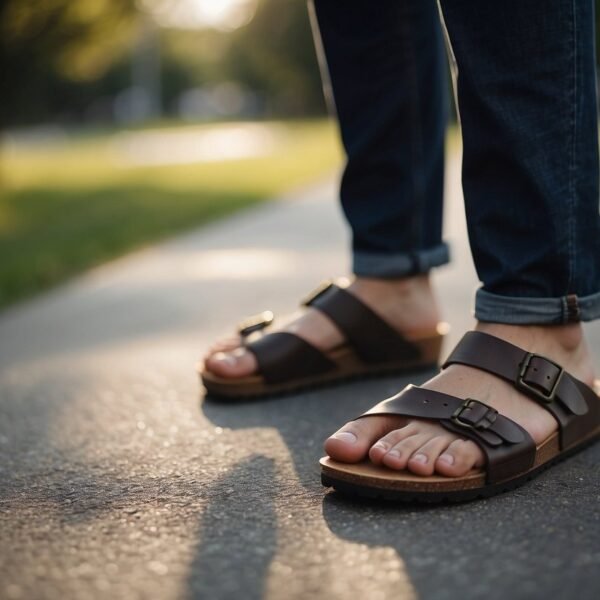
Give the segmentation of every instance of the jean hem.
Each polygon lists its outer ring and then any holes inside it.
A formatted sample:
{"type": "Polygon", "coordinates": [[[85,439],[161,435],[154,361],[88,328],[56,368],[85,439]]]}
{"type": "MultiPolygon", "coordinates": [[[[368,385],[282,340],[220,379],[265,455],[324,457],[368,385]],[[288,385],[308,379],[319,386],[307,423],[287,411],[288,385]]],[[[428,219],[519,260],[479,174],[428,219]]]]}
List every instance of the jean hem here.
{"type": "Polygon", "coordinates": [[[478,321],[511,324],[534,325],[553,325],[584,321],[592,321],[600,318],[600,292],[582,297],[571,295],[545,298],[515,297],[493,294],[480,288],[476,291],[475,306],[475,317],[478,321]]]}
{"type": "Polygon", "coordinates": [[[450,260],[450,254],[448,244],[444,242],[432,248],[400,253],[381,253],[357,251],[353,251],[353,271],[356,276],[387,278],[403,277],[407,276],[427,273],[430,269],[447,264],[450,260]]]}

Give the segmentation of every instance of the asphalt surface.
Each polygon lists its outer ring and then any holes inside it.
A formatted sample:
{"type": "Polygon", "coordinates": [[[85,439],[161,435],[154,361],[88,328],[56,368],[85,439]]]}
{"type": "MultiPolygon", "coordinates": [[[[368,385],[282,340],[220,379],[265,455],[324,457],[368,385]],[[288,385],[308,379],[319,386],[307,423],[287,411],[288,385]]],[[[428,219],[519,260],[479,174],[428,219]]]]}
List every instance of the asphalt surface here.
{"type": "MultiPolygon", "coordinates": [[[[597,599],[600,595],[600,444],[581,453],[511,494],[463,505],[428,508],[350,501],[320,487],[318,462],[323,439],[344,422],[410,381],[418,383],[427,375],[369,381],[287,397],[232,406],[205,401],[194,372],[195,361],[215,337],[229,331],[237,318],[267,308],[286,312],[322,278],[347,271],[347,236],[336,203],[333,179],[297,194],[99,268],[52,292],[0,315],[0,599],[250,599],[361,598],[372,600],[415,598],[450,599],[597,599]]],[[[457,163],[450,164],[447,234],[454,247],[455,263],[435,274],[452,331],[446,351],[472,322],[468,311],[476,281],[468,254],[457,180],[457,163]]],[[[600,326],[587,328],[595,355],[600,358],[600,326]]]]}

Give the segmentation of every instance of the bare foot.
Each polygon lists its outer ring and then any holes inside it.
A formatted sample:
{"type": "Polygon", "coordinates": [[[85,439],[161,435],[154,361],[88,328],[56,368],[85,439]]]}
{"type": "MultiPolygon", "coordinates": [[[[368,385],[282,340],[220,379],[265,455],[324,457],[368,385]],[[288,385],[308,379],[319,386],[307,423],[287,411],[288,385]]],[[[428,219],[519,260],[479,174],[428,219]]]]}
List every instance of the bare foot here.
{"type": "MultiPolygon", "coordinates": [[[[370,417],[348,423],[326,441],[325,450],[330,457],[343,462],[357,462],[369,456],[372,462],[398,470],[408,469],[416,474],[427,476],[434,473],[454,477],[462,476],[474,467],[484,466],[484,456],[480,448],[472,441],[453,434],[441,426],[430,421],[395,417],[370,417]]],[[[460,365],[452,365],[421,387],[464,398],[473,398],[484,402],[515,421],[528,431],[536,443],[540,443],[557,430],[557,423],[549,412],[504,381],[486,372],[460,365]]],[[[479,322],[476,329],[503,339],[531,352],[537,353],[552,359],[580,380],[591,386],[594,380],[593,364],[579,324],[559,326],[517,326],[479,322]]]]}
{"type": "MultiPolygon", "coordinates": [[[[392,280],[357,278],[353,281],[341,280],[336,283],[355,295],[394,328],[407,337],[434,330],[440,318],[428,275],[421,276],[392,280]]],[[[332,322],[319,310],[308,307],[292,315],[271,329],[294,333],[321,350],[328,351],[342,344],[344,336],[332,322]]],[[[256,357],[242,346],[238,335],[219,341],[212,347],[204,358],[205,368],[217,376],[234,378],[249,376],[257,371],[256,357]]]]}

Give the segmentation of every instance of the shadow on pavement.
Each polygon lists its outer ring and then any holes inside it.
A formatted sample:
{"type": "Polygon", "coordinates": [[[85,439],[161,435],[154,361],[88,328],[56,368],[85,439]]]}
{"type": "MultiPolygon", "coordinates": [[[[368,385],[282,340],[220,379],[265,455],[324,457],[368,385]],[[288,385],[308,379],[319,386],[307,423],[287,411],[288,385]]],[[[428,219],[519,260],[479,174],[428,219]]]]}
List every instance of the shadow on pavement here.
{"type": "Polygon", "coordinates": [[[435,505],[397,504],[348,498],[330,490],[323,499],[323,517],[330,530],[337,536],[348,541],[375,547],[387,546],[393,548],[403,560],[419,597],[451,600],[458,597],[495,599],[568,598],[597,598],[598,536],[600,532],[597,509],[593,508],[598,499],[600,444],[596,446],[557,466],[518,490],[488,499],[454,505],[435,505]]]}
{"type": "Polygon", "coordinates": [[[239,598],[258,599],[263,598],[267,572],[277,548],[277,522],[273,504],[277,491],[274,464],[272,460],[262,456],[254,456],[238,464],[221,478],[211,483],[208,492],[211,502],[203,513],[199,531],[200,543],[194,553],[194,558],[190,566],[190,576],[188,580],[189,597],[198,600],[209,598],[239,598]]]}
{"type": "MultiPolygon", "coordinates": [[[[528,485],[512,493],[487,500],[459,505],[423,506],[352,500],[333,492],[325,492],[320,485],[318,459],[322,454],[322,441],[343,423],[368,408],[376,401],[394,393],[409,382],[420,383],[432,374],[423,373],[409,378],[369,381],[299,395],[231,405],[205,401],[201,407],[205,416],[216,425],[236,429],[275,427],[288,449],[300,484],[313,494],[324,494],[322,513],[324,521],[333,534],[344,540],[372,547],[392,547],[401,558],[420,597],[441,599],[470,598],[539,598],[545,596],[559,598],[595,598],[593,582],[597,582],[599,518],[594,506],[600,491],[598,479],[600,452],[599,445],[552,469],[528,485]]],[[[257,496],[267,503],[273,490],[263,480],[257,496]]]]}
{"type": "Polygon", "coordinates": [[[346,422],[365,411],[377,402],[397,392],[410,382],[419,384],[432,376],[432,371],[422,372],[410,376],[360,381],[305,393],[236,403],[228,402],[219,402],[207,397],[202,404],[203,415],[215,425],[235,430],[259,428],[272,428],[277,430],[289,451],[299,483],[311,491],[321,493],[319,459],[323,454],[323,441],[346,422]]]}

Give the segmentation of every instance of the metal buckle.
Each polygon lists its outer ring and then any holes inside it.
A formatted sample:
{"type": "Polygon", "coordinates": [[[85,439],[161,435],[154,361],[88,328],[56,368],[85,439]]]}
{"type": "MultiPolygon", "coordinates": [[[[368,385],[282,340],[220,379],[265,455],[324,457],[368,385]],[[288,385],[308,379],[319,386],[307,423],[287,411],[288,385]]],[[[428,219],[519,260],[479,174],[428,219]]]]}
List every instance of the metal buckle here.
{"type": "Polygon", "coordinates": [[[243,337],[246,337],[255,332],[260,331],[272,323],[274,319],[274,314],[270,311],[265,311],[259,314],[249,317],[239,324],[238,329],[239,334],[243,337]]]}
{"type": "Polygon", "coordinates": [[[498,413],[499,412],[482,402],[474,399],[466,399],[455,411],[451,417],[452,422],[462,427],[479,430],[485,430],[491,427],[496,420],[498,413]],[[486,411],[480,418],[475,421],[466,421],[462,414],[468,411],[472,411],[475,407],[482,407],[486,409],[486,411]]]}
{"type": "Polygon", "coordinates": [[[516,382],[516,387],[532,394],[538,399],[545,403],[551,403],[554,399],[559,384],[564,373],[564,370],[561,366],[545,357],[534,353],[527,353],[521,365],[516,382]],[[542,390],[524,381],[526,374],[531,362],[535,357],[549,363],[558,369],[558,373],[552,386],[550,392],[546,393],[542,390]]]}
{"type": "Polygon", "coordinates": [[[310,306],[315,300],[321,296],[326,292],[333,286],[333,282],[330,280],[325,280],[317,287],[305,297],[301,300],[301,305],[306,306],[310,306]]]}

